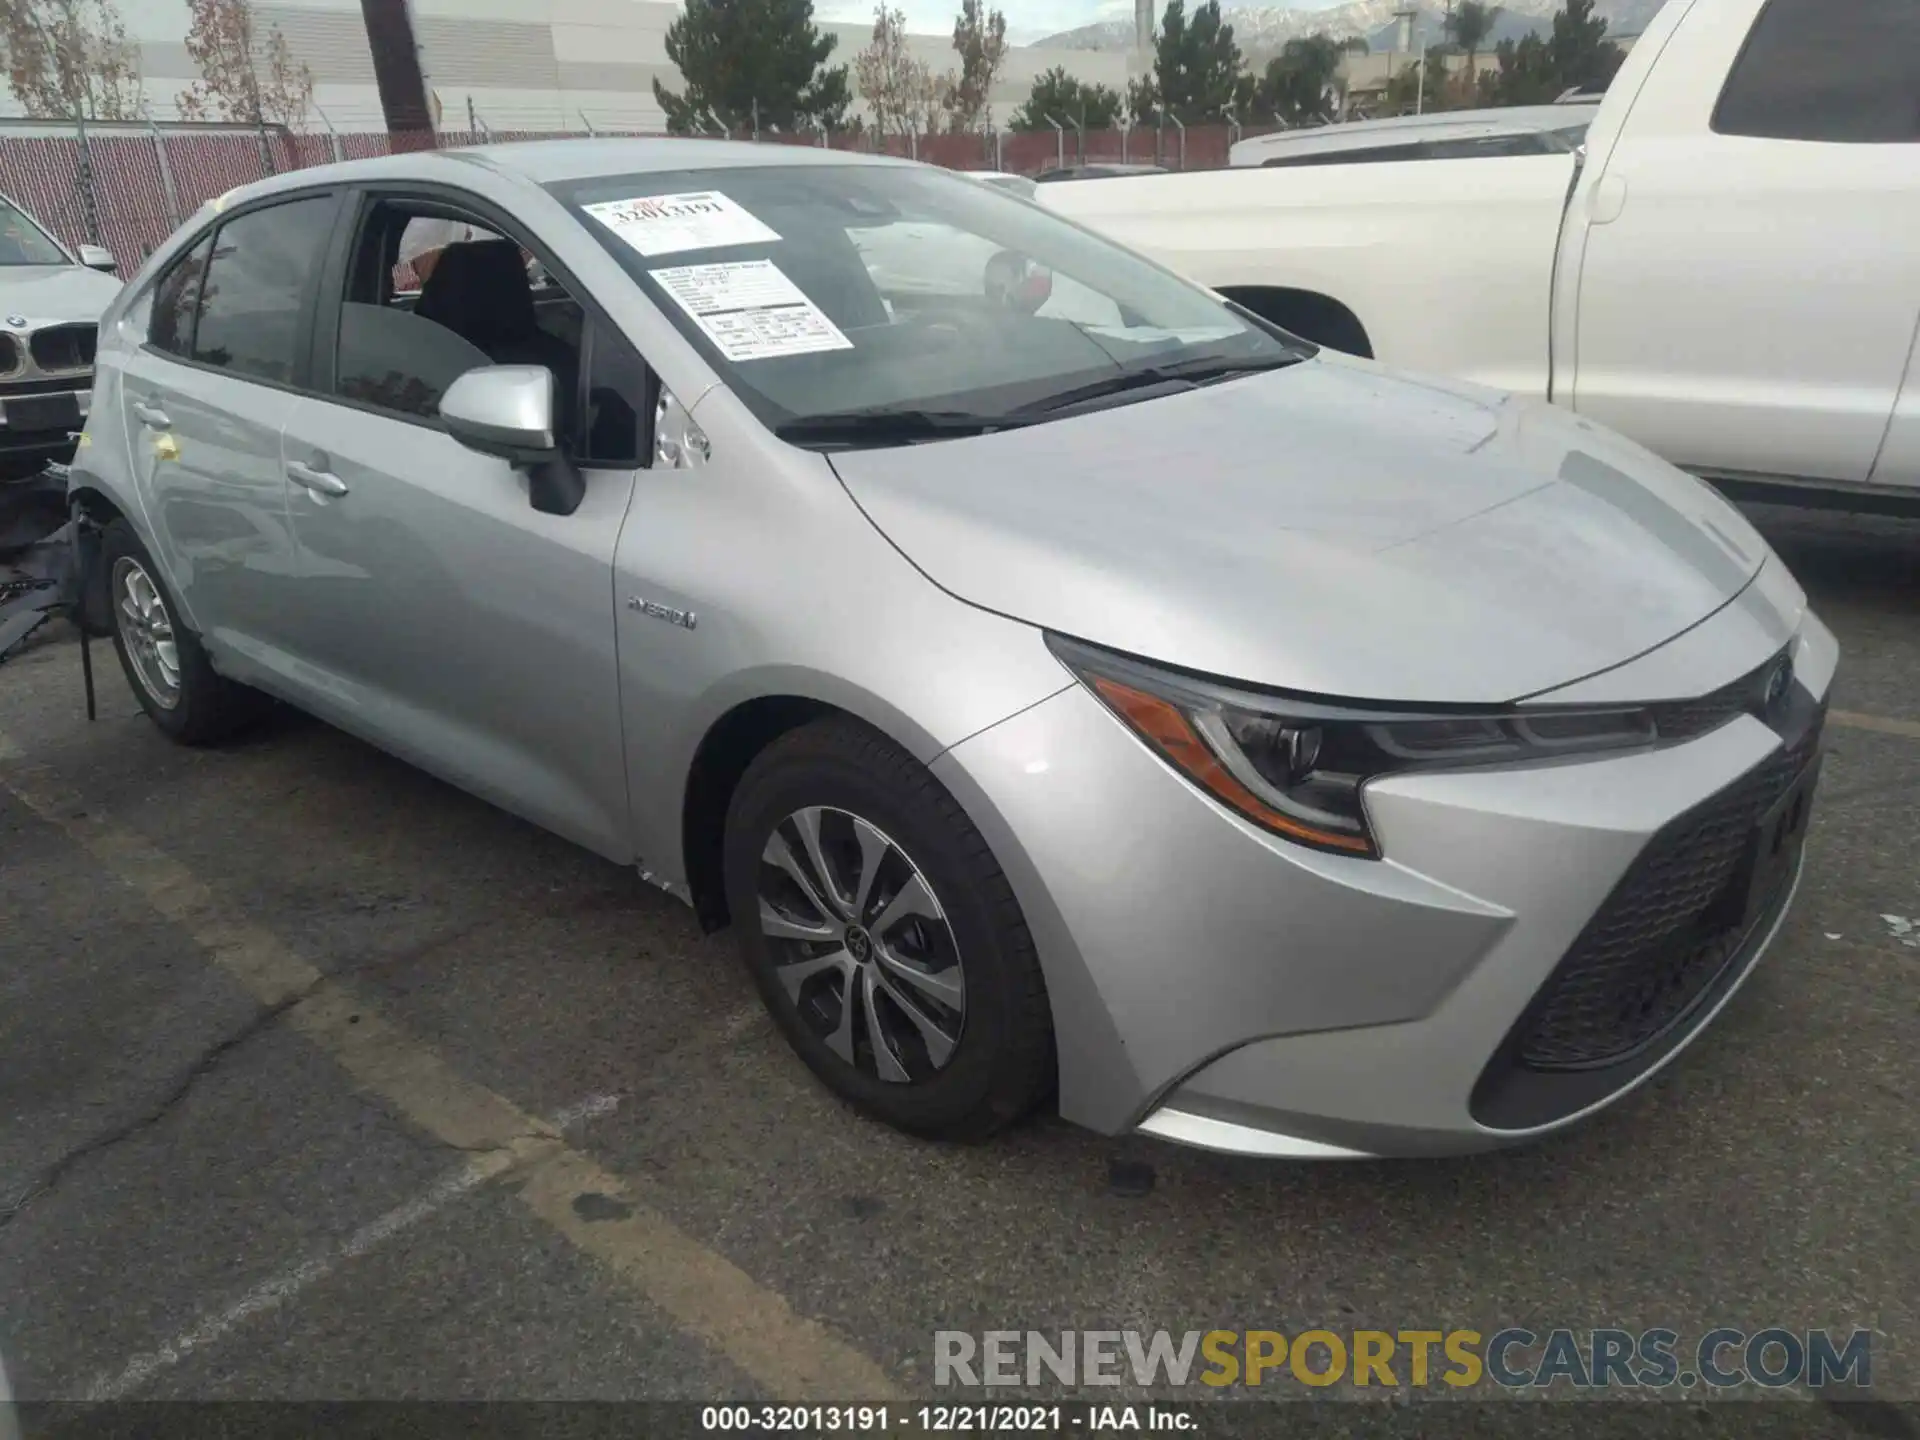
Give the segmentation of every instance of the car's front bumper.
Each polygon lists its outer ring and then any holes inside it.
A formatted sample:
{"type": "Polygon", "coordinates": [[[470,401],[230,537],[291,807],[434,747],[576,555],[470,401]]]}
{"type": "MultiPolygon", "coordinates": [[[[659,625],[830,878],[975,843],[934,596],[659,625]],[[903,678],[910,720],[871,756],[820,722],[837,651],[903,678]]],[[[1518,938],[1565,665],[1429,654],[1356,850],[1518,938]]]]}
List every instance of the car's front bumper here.
{"type": "MultiPolygon", "coordinates": [[[[1061,1113],[1108,1134],[1136,1128],[1195,1145],[1258,1154],[1314,1156],[1432,1154],[1483,1149],[1561,1128],[1613,1101],[1661,1067],[1716,1014],[1777,930],[1784,898],[1681,1024],[1593,1095],[1541,1123],[1488,1123],[1481,1084],[1523,1014],[1651,839],[1781,751],[1782,736],[1751,715],[1672,748],[1530,769],[1405,775],[1371,785],[1368,804],[1386,859],[1369,862],[1296,848],[1232,816],[1159,761],[1078,685],[955,747],[934,766],[986,833],[1020,897],[1045,966],[1059,1042],[1061,1113]]],[[[1756,664],[1790,638],[1805,707],[1822,708],[1839,653],[1830,631],[1787,594],[1778,606],[1734,607],[1682,640],[1756,664]]],[[[1657,652],[1641,661],[1652,675],[1670,663],[1657,652]]]]}
{"type": "Polygon", "coordinates": [[[0,456],[45,455],[51,458],[70,458],[93,402],[91,373],[73,377],[22,381],[0,381],[0,456]]]}

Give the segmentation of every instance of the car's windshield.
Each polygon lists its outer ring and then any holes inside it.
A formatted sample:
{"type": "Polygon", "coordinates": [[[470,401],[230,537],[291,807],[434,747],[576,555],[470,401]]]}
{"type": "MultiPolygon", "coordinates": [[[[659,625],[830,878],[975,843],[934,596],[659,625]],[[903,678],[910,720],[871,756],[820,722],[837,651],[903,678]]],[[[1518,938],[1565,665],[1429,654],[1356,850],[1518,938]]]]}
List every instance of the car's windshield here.
{"type": "Polygon", "coordinates": [[[790,433],[826,416],[939,412],[940,419],[1036,412],[1173,368],[1187,375],[1269,368],[1306,357],[1312,348],[1247,320],[1201,289],[1008,193],[933,168],[863,164],[792,164],[595,178],[550,186],[637,279],[765,424],[790,433]]]}
{"type": "Polygon", "coordinates": [[[23,211],[4,199],[0,199],[0,265],[19,266],[67,265],[70,259],[23,211]]]}

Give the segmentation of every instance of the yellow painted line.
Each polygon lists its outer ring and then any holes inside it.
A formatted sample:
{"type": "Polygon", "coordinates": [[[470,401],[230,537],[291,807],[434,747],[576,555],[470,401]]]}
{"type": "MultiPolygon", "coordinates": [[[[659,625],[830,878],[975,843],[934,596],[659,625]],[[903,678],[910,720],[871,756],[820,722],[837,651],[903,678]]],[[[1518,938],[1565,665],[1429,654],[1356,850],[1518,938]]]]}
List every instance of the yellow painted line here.
{"type": "Polygon", "coordinates": [[[1829,722],[1850,728],[1920,740],[1920,722],[1899,719],[1856,712],[1834,710],[1829,712],[1829,722]]]}
{"type": "MultiPolygon", "coordinates": [[[[568,1146],[555,1127],[456,1071],[433,1049],[293,953],[268,930],[241,917],[233,906],[183,865],[140,836],[105,820],[76,817],[81,802],[41,766],[11,767],[0,783],[39,817],[60,828],[118,881],[190,936],[261,1005],[285,1007],[284,1022],[330,1055],[360,1087],[425,1132],[522,1182],[518,1198],[538,1217],[781,1400],[901,1399],[902,1389],[878,1364],[682,1230],[646,1200],[642,1189],[568,1146]],[[619,1204],[592,1209],[618,1218],[587,1220],[573,1209],[583,1193],[605,1196],[619,1204]]],[[[17,762],[22,752],[0,731],[0,756],[17,762]]]]}

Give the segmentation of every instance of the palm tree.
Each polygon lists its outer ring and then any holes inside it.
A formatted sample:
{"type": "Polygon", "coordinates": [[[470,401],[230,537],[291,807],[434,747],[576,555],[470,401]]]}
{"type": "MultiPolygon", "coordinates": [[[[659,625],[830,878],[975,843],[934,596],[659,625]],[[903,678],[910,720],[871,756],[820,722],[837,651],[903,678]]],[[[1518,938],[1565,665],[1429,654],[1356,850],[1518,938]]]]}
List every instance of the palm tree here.
{"type": "Polygon", "coordinates": [[[1478,87],[1477,57],[1491,36],[1502,7],[1479,0],[1462,0],[1450,10],[1444,25],[1454,44],[1467,58],[1465,81],[1466,92],[1470,99],[1478,87]]]}

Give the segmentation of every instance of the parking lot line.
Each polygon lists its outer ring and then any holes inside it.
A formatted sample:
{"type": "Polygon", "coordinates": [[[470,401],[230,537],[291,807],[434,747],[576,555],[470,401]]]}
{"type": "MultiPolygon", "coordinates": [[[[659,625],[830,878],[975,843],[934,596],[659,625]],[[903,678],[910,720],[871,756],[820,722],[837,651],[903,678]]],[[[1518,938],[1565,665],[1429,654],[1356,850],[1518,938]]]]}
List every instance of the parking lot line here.
{"type": "Polygon", "coordinates": [[[655,1306],[782,1400],[888,1400],[903,1393],[887,1371],[815,1320],[795,1313],[784,1299],[681,1230],[646,1201],[642,1189],[568,1146],[557,1128],[455,1070],[436,1051],[297,955],[266,929],[237,916],[232,905],[175,859],[139,835],[93,814],[44,767],[35,765],[0,731],[0,752],[11,764],[0,784],[37,816],[59,828],[117,880],[190,936],[258,1002],[335,1059],[362,1090],[382,1100],[420,1130],[471,1156],[482,1170],[516,1171],[522,1204],[578,1248],[601,1262],[655,1306]]]}
{"type": "Polygon", "coordinates": [[[1857,712],[1834,710],[1829,712],[1829,722],[1850,728],[1920,740],[1920,722],[1899,719],[1857,712]]]}
{"type": "MultiPolygon", "coordinates": [[[[89,1402],[111,1402],[136,1393],[160,1373],[214,1343],[251,1318],[282,1306],[307,1288],[335,1272],[342,1263],[365,1256],[395,1236],[437,1214],[455,1200],[482,1185],[512,1173],[512,1159],[506,1150],[477,1154],[415,1198],[357,1229],[332,1249],[256,1285],[231,1304],[206,1317],[156,1349],[133,1357],[116,1374],[100,1376],[84,1393],[89,1402]]],[[[549,1122],[562,1131],[587,1119],[610,1112],[618,1103],[614,1096],[592,1096],[556,1114],[549,1122]]]]}

